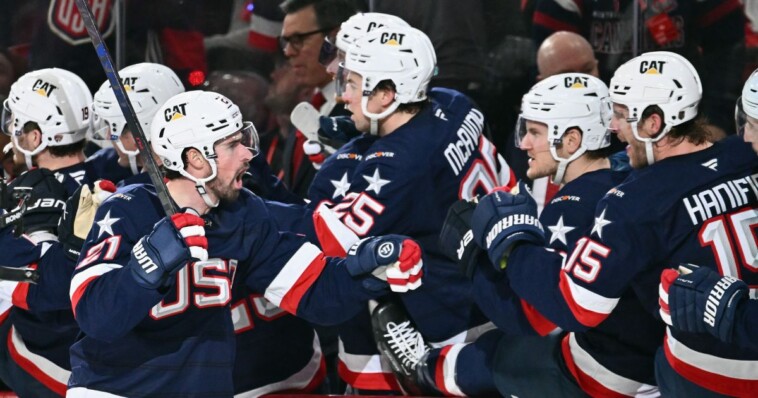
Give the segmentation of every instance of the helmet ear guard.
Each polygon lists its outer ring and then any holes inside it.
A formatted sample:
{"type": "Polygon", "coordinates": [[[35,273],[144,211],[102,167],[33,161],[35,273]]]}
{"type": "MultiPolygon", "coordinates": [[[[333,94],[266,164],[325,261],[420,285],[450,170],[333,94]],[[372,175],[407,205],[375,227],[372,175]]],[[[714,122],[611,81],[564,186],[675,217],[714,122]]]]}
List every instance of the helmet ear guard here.
{"type": "Polygon", "coordinates": [[[347,51],[344,69],[362,76],[362,96],[361,105],[363,113],[371,120],[371,134],[377,134],[377,123],[397,109],[400,104],[419,102],[427,98],[428,85],[436,70],[436,55],[430,39],[423,32],[411,27],[401,27],[395,26],[376,29],[354,42],[347,51]],[[380,113],[369,112],[367,108],[368,99],[379,83],[386,80],[391,81],[395,86],[395,101],[389,108],[380,113]]]}
{"type": "Polygon", "coordinates": [[[672,128],[694,119],[698,114],[698,108],[702,95],[702,85],[698,74],[693,65],[685,58],[678,54],[664,51],[657,51],[643,54],[628,61],[617,69],[611,81],[610,88],[611,99],[613,103],[626,106],[629,111],[630,124],[635,140],[645,143],[648,164],[654,164],[653,144],[664,138],[672,128]],[[638,123],[646,109],[654,104],[662,110],[664,128],[654,137],[641,137],[638,130],[638,123]]]}
{"type": "Polygon", "coordinates": [[[90,107],[92,96],[84,81],[76,75],[66,70],[57,68],[48,68],[30,72],[22,76],[12,86],[8,97],[3,105],[2,126],[3,132],[12,137],[19,151],[24,154],[28,169],[33,167],[32,158],[49,146],[64,146],[84,140],[91,126],[90,107]],[[42,135],[41,144],[32,150],[25,149],[18,144],[18,137],[23,133],[23,129],[30,121],[37,124],[42,135]]]}
{"type": "Polygon", "coordinates": [[[610,123],[612,111],[608,88],[599,78],[579,73],[565,73],[552,76],[534,85],[522,99],[521,113],[517,122],[515,135],[517,148],[521,146],[521,142],[527,133],[526,121],[534,121],[547,125],[547,137],[552,157],[559,163],[558,170],[553,179],[556,184],[562,183],[565,170],[569,163],[588,151],[596,150],[610,146],[610,123]],[[580,130],[582,136],[579,149],[568,158],[559,157],[558,150],[567,131],[574,128],[580,130]]]}
{"type": "MultiPolygon", "coordinates": [[[[161,64],[149,63],[140,63],[125,67],[119,73],[125,88],[129,100],[144,131],[149,132],[151,123],[154,115],[165,102],[174,95],[184,92],[184,88],[178,76],[169,68],[161,64]]],[[[123,115],[109,81],[106,80],[95,94],[93,105],[93,135],[95,139],[113,141],[120,151],[128,156],[132,172],[138,175],[137,158],[139,150],[128,150],[124,147],[119,138],[127,126],[126,119],[123,115]]],[[[146,138],[150,139],[149,133],[146,138]]]]}
{"type": "Polygon", "coordinates": [[[211,91],[190,91],[176,95],[168,100],[152,118],[150,133],[152,147],[163,163],[164,168],[174,171],[195,182],[199,192],[208,206],[215,207],[218,203],[213,203],[207,195],[205,184],[217,177],[215,143],[236,133],[242,133],[241,142],[256,156],[259,152],[259,138],[255,126],[250,122],[244,122],[238,107],[225,96],[211,91]],[[200,178],[189,174],[185,169],[185,163],[182,156],[187,148],[196,148],[209,162],[212,171],[209,176],[200,178]]]}

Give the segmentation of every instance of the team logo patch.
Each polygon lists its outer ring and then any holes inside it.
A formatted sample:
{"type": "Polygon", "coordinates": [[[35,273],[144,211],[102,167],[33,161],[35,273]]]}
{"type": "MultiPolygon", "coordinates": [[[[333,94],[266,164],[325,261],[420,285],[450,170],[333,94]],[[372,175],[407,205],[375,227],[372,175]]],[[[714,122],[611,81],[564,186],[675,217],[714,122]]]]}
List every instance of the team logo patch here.
{"type": "MultiPolygon", "coordinates": [[[[75,0],[51,0],[48,10],[47,22],[52,32],[63,40],[71,45],[78,45],[89,42],[90,39],[80,14],[75,4],[75,0]]],[[[112,12],[113,0],[88,0],[89,5],[98,29],[102,34],[103,39],[109,37],[113,31],[115,25],[115,21],[112,17],[112,12]]]]}
{"type": "Polygon", "coordinates": [[[390,242],[385,242],[380,245],[377,252],[378,252],[379,257],[383,258],[387,258],[391,256],[393,254],[394,250],[394,243],[390,242]]]}
{"type": "Polygon", "coordinates": [[[381,44],[396,46],[403,44],[405,34],[397,33],[382,33],[379,40],[381,44]]]}
{"type": "Polygon", "coordinates": [[[567,88],[587,88],[588,82],[588,78],[583,76],[568,76],[564,78],[564,86],[567,88]]]}
{"type": "Polygon", "coordinates": [[[38,79],[33,83],[32,90],[38,94],[46,97],[50,97],[50,96],[58,87],[52,84],[41,79],[38,79]]]}
{"type": "Polygon", "coordinates": [[[641,74],[663,74],[665,65],[668,61],[662,61],[650,60],[652,61],[643,60],[640,64],[640,70],[639,70],[641,74]]]}

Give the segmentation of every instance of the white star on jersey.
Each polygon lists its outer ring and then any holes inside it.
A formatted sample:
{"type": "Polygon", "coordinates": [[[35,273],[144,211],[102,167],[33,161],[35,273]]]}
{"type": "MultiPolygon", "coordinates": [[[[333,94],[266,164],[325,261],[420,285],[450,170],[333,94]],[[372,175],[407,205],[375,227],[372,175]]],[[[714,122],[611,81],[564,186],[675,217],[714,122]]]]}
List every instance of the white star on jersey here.
{"type": "Polygon", "coordinates": [[[110,209],[103,219],[97,222],[97,226],[98,224],[99,228],[98,238],[105,232],[112,236],[114,234],[111,226],[121,219],[119,218],[111,218],[110,213],[110,209]]]}
{"type": "Polygon", "coordinates": [[[390,180],[381,179],[378,168],[378,166],[373,175],[369,177],[364,175],[363,177],[369,184],[365,191],[370,191],[372,190],[376,192],[376,194],[380,194],[380,191],[383,186],[391,182],[390,180]]]}
{"type": "Polygon", "coordinates": [[[346,171],[342,177],[339,181],[333,180],[329,180],[335,188],[332,198],[334,199],[340,196],[345,196],[350,186],[350,182],[348,180],[348,176],[346,171]]]}
{"type": "Polygon", "coordinates": [[[566,234],[571,231],[577,227],[565,226],[563,220],[563,216],[561,215],[556,225],[552,226],[548,226],[548,229],[552,232],[549,244],[552,244],[555,240],[559,240],[561,242],[565,245],[567,244],[566,234]]]}
{"type": "Polygon", "coordinates": [[[605,208],[601,213],[599,217],[595,217],[595,222],[591,231],[590,235],[597,232],[597,236],[602,239],[602,229],[606,226],[613,223],[605,218],[605,214],[606,210],[605,208]]]}

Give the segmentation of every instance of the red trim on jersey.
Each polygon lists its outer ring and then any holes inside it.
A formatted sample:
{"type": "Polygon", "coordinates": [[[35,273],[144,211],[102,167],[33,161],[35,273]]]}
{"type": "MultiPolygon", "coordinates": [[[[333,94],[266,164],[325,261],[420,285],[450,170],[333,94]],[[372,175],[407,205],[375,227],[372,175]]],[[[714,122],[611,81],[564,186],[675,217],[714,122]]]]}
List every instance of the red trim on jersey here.
{"type": "Polygon", "coordinates": [[[311,262],[283,297],[279,306],[280,308],[293,314],[297,314],[297,309],[301,299],[316,280],[320,276],[323,269],[326,265],[326,259],[323,253],[319,253],[311,262]]]}
{"type": "Polygon", "coordinates": [[[569,277],[565,271],[560,271],[559,288],[566,303],[577,321],[586,326],[591,327],[595,327],[608,317],[609,314],[599,313],[592,311],[581,306],[574,298],[571,292],[568,279],[569,277]]]}
{"type": "Polygon", "coordinates": [[[368,373],[353,372],[340,360],[338,360],[338,374],[343,381],[357,389],[395,391],[401,391],[399,384],[392,373],[378,373],[374,372],[368,373]]]}
{"type": "Polygon", "coordinates": [[[520,298],[520,304],[525,316],[532,327],[540,336],[545,336],[557,328],[557,326],[546,318],[540,313],[530,304],[524,300],[520,298]]]}
{"type": "Polygon", "coordinates": [[[435,382],[437,389],[442,392],[444,396],[454,396],[446,388],[445,384],[444,365],[445,360],[448,353],[452,347],[452,345],[447,345],[442,348],[436,362],[434,374],[435,382]]]}
{"type": "Polygon", "coordinates": [[[756,391],[758,391],[758,380],[751,380],[739,379],[713,373],[701,369],[687,363],[676,357],[670,350],[668,342],[669,336],[666,334],[663,344],[664,353],[669,364],[678,374],[692,383],[702,387],[728,396],[745,397],[755,397],[756,391]]]}
{"type": "Polygon", "coordinates": [[[609,389],[604,386],[598,381],[582,371],[574,362],[569,345],[569,339],[570,335],[566,335],[562,340],[561,345],[562,355],[567,368],[581,389],[592,397],[615,398],[627,398],[628,396],[609,389]]]}
{"type": "MultiPolygon", "coordinates": [[[[12,304],[17,307],[21,308],[28,311],[29,309],[27,300],[30,284],[28,283],[18,283],[13,291],[12,296],[12,304]]],[[[38,264],[30,264],[29,269],[37,270],[38,264]]]]}
{"type": "Polygon", "coordinates": [[[702,28],[707,27],[717,22],[722,19],[727,15],[740,9],[741,5],[738,0],[727,0],[705,13],[698,19],[697,23],[698,27],[702,28]]]}
{"type": "Polygon", "coordinates": [[[533,15],[533,25],[540,25],[552,31],[563,31],[561,30],[569,31],[580,34],[578,27],[573,25],[556,19],[546,14],[539,11],[535,11],[533,15]]]}
{"type": "Polygon", "coordinates": [[[46,387],[62,397],[65,397],[67,389],[67,384],[60,383],[45,373],[40,369],[34,363],[20,355],[12,343],[13,327],[8,331],[7,344],[10,358],[21,368],[46,387]]]}
{"type": "Polygon", "coordinates": [[[83,295],[88,285],[95,279],[99,277],[99,275],[94,275],[86,280],[77,287],[73,294],[71,298],[72,308],[75,319],[76,317],[76,312],[77,306],[79,301],[83,295]]]}
{"type": "Polygon", "coordinates": [[[8,317],[10,312],[10,308],[7,309],[9,310],[7,310],[1,314],[0,315],[0,325],[1,325],[6,321],[8,317]]]}
{"type": "Polygon", "coordinates": [[[333,257],[347,257],[347,252],[345,248],[343,248],[341,244],[329,227],[328,223],[321,217],[319,212],[314,212],[312,217],[316,234],[322,249],[325,255],[333,257]]]}

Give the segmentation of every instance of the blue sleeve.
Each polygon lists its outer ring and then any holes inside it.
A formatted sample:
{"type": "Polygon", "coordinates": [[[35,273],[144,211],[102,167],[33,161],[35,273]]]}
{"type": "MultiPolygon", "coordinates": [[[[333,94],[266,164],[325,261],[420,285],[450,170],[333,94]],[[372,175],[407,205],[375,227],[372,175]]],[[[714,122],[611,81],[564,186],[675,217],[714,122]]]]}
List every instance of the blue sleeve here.
{"type": "Polygon", "coordinates": [[[473,276],[473,294],[475,302],[484,315],[489,319],[502,331],[508,334],[519,335],[535,335],[535,330],[526,317],[522,308],[520,299],[511,288],[508,280],[504,274],[496,272],[489,263],[481,263],[475,270],[473,276]]]}
{"type": "Polygon", "coordinates": [[[758,300],[750,299],[741,304],[741,308],[738,308],[733,333],[733,343],[742,347],[754,350],[758,350],[758,339],[755,338],[758,336],[758,300]]]}
{"type": "MultiPolygon", "coordinates": [[[[69,294],[70,281],[76,261],[69,259],[60,243],[56,242],[51,242],[49,247],[37,264],[37,270],[40,276],[38,284],[27,284],[23,298],[17,297],[24,300],[27,310],[34,312],[42,312],[71,309],[69,294]]],[[[18,299],[14,296],[14,302],[18,299]]]]}
{"type": "Polygon", "coordinates": [[[12,267],[23,267],[37,262],[41,256],[41,247],[33,242],[27,236],[23,235],[19,237],[14,236],[13,226],[9,225],[0,229],[0,246],[3,250],[3,258],[0,262],[0,265],[12,267]]]}
{"type": "Polygon", "coordinates": [[[250,245],[251,261],[244,277],[246,285],[255,291],[263,293],[265,298],[282,309],[316,324],[327,325],[335,324],[348,320],[359,311],[365,309],[367,300],[384,295],[387,291],[374,292],[363,287],[362,280],[367,277],[354,278],[348,274],[342,260],[325,256],[318,247],[308,242],[304,238],[288,232],[281,232],[275,221],[271,218],[258,219],[254,223],[255,229],[246,233],[251,241],[244,244],[250,245]]]}
{"type": "Polygon", "coordinates": [[[152,223],[143,222],[144,226],[140,229],[134,219],[158,221],[159,217],[154,206],[145,206],[141,217],[136,217],[123,206],[126,199],[117,198],[106,201],[97,211],[95,222],[85,243],[71,281],[69,293],[74,314],[82,331],[91,337],[108,342],[113,341],[125,335],[147,316],[151,308],[161,300],[166,292],[145,289],[136,283],[127,264],[131,256],[131,250],[136,241],[150,231],[152,223]],[[110,225],[110,231],[100,225],[110,225]]]}
{"type": "Polygon", "coordinates": [[[289,190],[280,179],[275,176],[264,156],[255,156],[250,163],[249,172],[245,175],[244,182],[244,186],[260,197],[268,200],[291,204],[305,204],[304,200],[289,190]]]}

